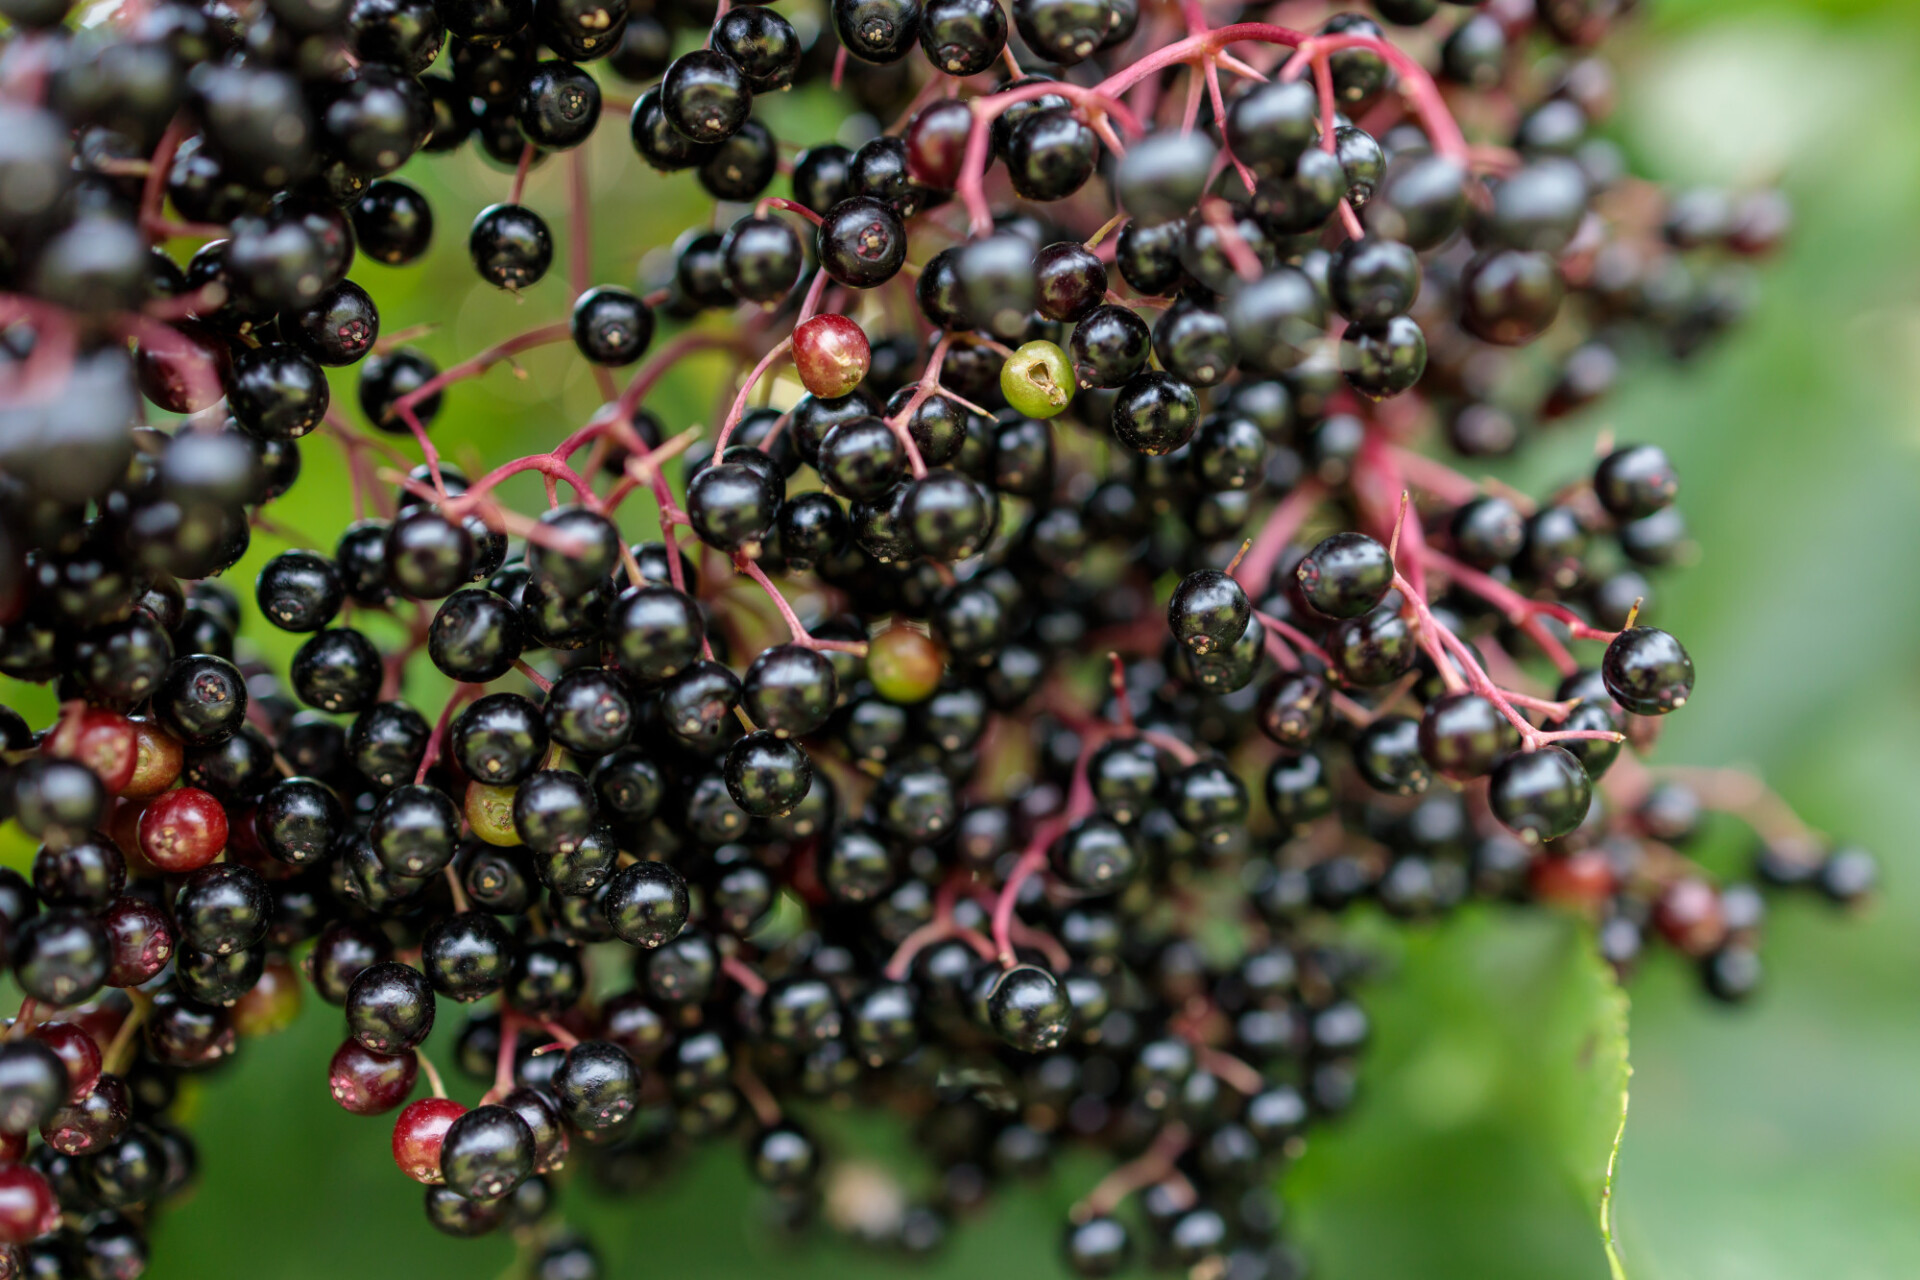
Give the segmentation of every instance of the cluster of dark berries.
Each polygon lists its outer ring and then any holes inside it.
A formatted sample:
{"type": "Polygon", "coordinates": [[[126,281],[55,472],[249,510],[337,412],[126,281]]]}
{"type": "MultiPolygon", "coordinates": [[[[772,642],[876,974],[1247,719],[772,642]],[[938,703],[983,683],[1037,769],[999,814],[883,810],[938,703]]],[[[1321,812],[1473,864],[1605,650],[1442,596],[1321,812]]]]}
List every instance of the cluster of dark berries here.
{"type": "Polygon", "coordinates": [[[70,13],[68,0],[0,3],[0,674],[58,689],[51,724],[0,714],[0,806],[39,847],[28,877],[0,874],[0,927],[25,1003],[0,1045],[0,1276],[137,1277],[148,1216],[192,1179],[194,1147],[165,1117],[177,1081],[292,1020],[305,983],[346,1017],[327,1087],[348,1113],[393,1116],[393,1158],[445,1233],[515,1232],[540,1278],[598,1275],[594,1251],[553,1213],[568,1167],[636,1193],[702,1141],[735,1142],[787,1226],[815,1223],[921,1254],[994,1191],[1071,1144],[1115,1158],[1065,1226],[1065,1261],[1089,1277],[1147,1264],[1242,1280],[1298,1276],[1270,1188],[1315,1125],[1351,1106],[1369,1022],[1333,918],[1358,902],[1421,921],[1479,899],[1574,905],[1623,969],[1655,936],[1698,962],[1708,992],[1735,1001],[1757,984],[1761,892],[1712,880],[1683,851],[1709,810],[1738,813],[1760,837],[1755,879],[1856,903],[1874,886],[1871,856],[1829,848],[1751,778],[1640,763],[1695,678],[1681,642],[1652,626],[1652,574],[1687,550],[1673,467],[1655,445],[1603,446],[1593,471],[1540,500],[1465,477],[1419,445],[1494,456],[1610,390],[1623,359],[1649,346],[1688,356],[1748,307],[1747,266],[1788,230],[1776,193],[1661,192],[1599,134],[1615,85],[1593,49],[1623,7],[1609,0],[1385,0],[1296,31],[1201,2],[998,0],[652,0],[137,0],[70,13]],[[393,173],[473,144],[512,187],[471,219],[466,248],[482,281],[515,292],[570,262],[572,313],[454,364],[381,336],[379,306],[350,268],[420,260],[449,212],[393,173]],[[594,285],[579,234],[593,213],[581,147],[628,84],[630,136],[654,186],[690,169],[716,209],[671,246],[666,277],[594,285]],[[462,440],[456,386],[525,350],[560,343],[590,364],[605,405],[552,448],[468,477],[435,447],[462,440]],[[249,609],[224,581],[297,477],[310,435],[346,453],[355,517],[329,549],[295,547],[263,560],[249,609]],[[916,1189],[840,1164],[810,1121],[831,1102],[897,1112],[931,1167],[916,1189]],[[729,352],[731,408],[709,428],[661,422],[646,397],[681,356],[729,352]],[[789,89],[848,103],[838,142],[778,138],[756,108],[789,89]],[[251,617],[307,638],[285,671],[261,661],[239,633],[251,617]],[[530,172],[571,165],[564,220],[523,201],[530,172]],[[450,1083],[420,1049],[441,1014],[459,1020],[450,1083]],[[498,486],[537,471],[548,509],[509,510],[498,486]],[[351,378],[361,422],[331,400],[351,378]]]}

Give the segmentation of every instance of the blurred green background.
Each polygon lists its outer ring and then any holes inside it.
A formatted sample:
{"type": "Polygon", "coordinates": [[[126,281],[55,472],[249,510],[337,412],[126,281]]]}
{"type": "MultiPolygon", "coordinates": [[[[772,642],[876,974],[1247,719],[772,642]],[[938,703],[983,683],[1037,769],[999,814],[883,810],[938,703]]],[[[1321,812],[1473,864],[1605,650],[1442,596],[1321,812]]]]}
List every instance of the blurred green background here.
{"type": "MultiPolygon", "coordinates": [[[[1920,1276],[1920,1019],[1914,1017],[1920,921],[1912,837],[1920,822],[1920,593],[1910,584],[1920,537],[1920,7],[1907,0],[1829,0],[1824,4],[1664,0],[1619,48],[1623,106],[1614,127],[1643,170],[1664,178],[1784,182],[1800,212],[1792,248],[1766,270],[1764,302],[1734,340],[1689,367],[1635,367],[1624,390],[1535,452],[1528,474],[1547,481],[1579,471],[1599,430],[1663,443],[1679,464],[1700,562],[1664,583],[1658,621],[1685,638],[1701,673],[1694,701],[1669,723],[1660,761],[1756,765],[1816,827],[1868,844],[1882,855],[1889,884],[1876,908],[1856,920],[1801,901],[1782,903],[1769,928],[1766,992],[1736,1013],[1708,1005],[1681,966],[1657,957],[1631,984],[1631,1109],[1614,1194],[1621,1263],[1638,1280],[1920,1276]]],[[[1606,1276],[1596,1193],[1618,1117],[1616,1003],[1583,938],[1569,922],[1477,911],[1390,944],[1399,975],[1366,992],[1378,1029],[1356,1114],[1319,1137],[1286,1180],[1292,1229],[1327,1280],[1606,1276]]],[[[453,1242],[432,1233],[387,1154],[389,1123],[346,1116],[326,1098],[324,1064],[340,1033],[337,1012],[312,1001],[293,1032],[257,1043],[188,1103],[203,1157],[199,1192],[156,1228],[154,1278],[495,1276],[512,1262],[508,1241],[453,1242]]],[[[760,1210],[734,1150],[720,1145],[660,1190],[614,1204],[569,1187],[566,1212],[591,1230],[615,1276],[905,1276],[908,1264],[819,1238],[800,1243],[754,1228],[760,1210]]],[[[384,306],[385,326],[438,325],[420,344],[444,364],[564,309],[563,266],[516,305],[474,286],[461,247],[468,212],[506,193],[506,175],[468,163],[426,178],[442,219],[437,252],[423,269],[359,269],[384,306]]],[[[548,445],[598,400],[579,362],[548,350],[450,393],[436,436],[454,460],[509,457],[548,445]]],[[[612,119],[592,150],[595,280],[631,280],[637,245],[661,244],[708,213],[690,176],[664,181],[641,169],[612,119]]],[[[960,1230],[926,1276],[1053,1277],[1058,1222],[1099,1168],[1069,1157],[1055,1174],[960,1230]]],[[[307,477],[274,517],[330,544],[349,499],[338,455],[317,436],[305,446],[307,477]]],[[[691,361],[652,401],[674,427],[711,418],[722,366],[691,361]]],[[[780,137],[824,137],[835,127],[800,101],[767,108],[780,137]]],[[[565,166],[555,161],[534,172],[527,201],[561,219],[565,166]]],[[[905,1156],[905,1139],[884,1124],[840,1133],[842,1147],[905,1156]]],[[[249,595],[254,568],[278,544],[263,538],[231,579],[249,595]]],[[[293,638],[255,634],[283,662],[293,638]]],[[[359,422],[348,377],[335,396],[359,422]]]]}

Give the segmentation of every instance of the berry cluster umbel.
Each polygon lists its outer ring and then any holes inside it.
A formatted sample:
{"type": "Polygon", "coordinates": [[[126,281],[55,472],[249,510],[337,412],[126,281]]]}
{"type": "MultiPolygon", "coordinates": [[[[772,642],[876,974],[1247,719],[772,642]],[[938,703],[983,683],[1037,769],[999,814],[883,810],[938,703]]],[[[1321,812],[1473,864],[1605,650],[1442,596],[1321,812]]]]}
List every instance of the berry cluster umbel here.
{"type": "Polygon", "coordinates": [[[1654,444],[1602,445],[1591,471],[1541,499],[1469,478],[1418,445],[1494,457],[1611,390],[1623,357],[1651,343],[1687,357],[1747,307],[1747,268],[1788,230],[1777,193],[1661,192],[1597,134],[1615,87],[1592,48],[1618,16],[1611,0],[1374,0],[1377,14],[1325,12],[1309,32],[1161,1],[998,0],[830,0],[816,22],[728,0],[140,0],[79,22],[63,0],[0,0],[0,644],[0,673],[58,688],[53,724],[0,712],[4,813],[41,844],[28,877],[0,872],[0,929],[26,1000],[0,1047],[0,1275],[138,1276],[149,1217],[192,1180],[194,1145],[167,1117],[177,1080],[292,1020],[307,986],[346,1015],[326,1081],[344,1111],[393,1117],[392,1156],[445,1233],[515,1232],[537,1277],[592,1277],[597,1257],[554,1213],[570,1164],[635,1193],[700,1141],[736,1140],[788,1226],[817,1220],[921,1254],[989,1193],[1070,1143],[1110,1150],[1116,1167],[1072,1209],[1065,1261],[1089,1277],[1147,1263],[1248,1280],[1299,1275],[1269,1188],[1318,1123],[1350,1107],[1369,1024],[1332,921],[1356,902],[1427,920],[1475,898],[1578,907],[1622,971],[1656,937],[1697,963],[1709,993],[1738,1001],[1758,983],[1759,891],[1715,882],[1683,853],[1707,810],[1738,813],[1757,833],[1756,879],[1856,903],[1873,888],[1871,856],[1828,846],[1753,779],[1641,761],[1695,682],[1682,643],[1655,626],[1650,577],[1688,550],[1673,466],[1654,444]],[[467,226],[477,276],[514,293],[565,263],[572,311],[443,368],[416,334],[387,334],[354,262],[416,263],[445,213],[395,172],[468,144],[512,177],[467,226]],[[595,284],[584,144],[616,104],[652,171],[692,171],[717,214],[673,243],[667,279],[595,284]],[[604,405],[553,447],[469,477],[435,443],[461,439],[459,385],[528,350],[567,343],[590,366],[604,405]],[[272,521],[313,434],[345,452],[355,518],[325,547],[297,545],[265,561],[252,588],[265,625],[306,637],[284,671],[249,650],[230,570],[272,521]],[[897,1111],[931,1166],[923,1196],[840,1172],[805,1116],[828,1098],[897,1111]],[[809,144],[788,162],[758,100],[806,84],[849,103],[860,145],[809,144]],[[714,349],[735,359],[712,430],[662,423],[647,399],[685,355],[714,349]],[[525,202],[531,171],[567,168],[563,223],[525,202]],[[420,1048],[442,1014],[457,1019],[455,1092],[420,1048]],[[499,486],[533,472],[546,509],[514,511],[499,486]],[[636,494],[658,518],[652,541],[621,529],[636,494]],[[789,367],[806,393],[776,409],[771,385],[789,367]],[[361,426],[330,399],[352,376],[361,426]]]}

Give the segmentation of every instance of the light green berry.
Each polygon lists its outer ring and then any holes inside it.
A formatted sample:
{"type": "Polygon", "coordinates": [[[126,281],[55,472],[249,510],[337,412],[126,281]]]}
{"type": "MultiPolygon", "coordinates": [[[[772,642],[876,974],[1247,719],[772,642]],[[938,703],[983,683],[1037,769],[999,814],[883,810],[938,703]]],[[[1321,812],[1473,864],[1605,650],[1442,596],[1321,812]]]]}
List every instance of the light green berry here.
{"type": "Polygon", "coordinates": [[[1002,391],[1008,402],[1016,411],[1030,418],[1045,419],[1057,416],[1066,409],[1074,393],[1075,381],[1068,357],[1057,344],[1042,339],[1023,344],[1003,365],[1000,378],[1002,391]]]}

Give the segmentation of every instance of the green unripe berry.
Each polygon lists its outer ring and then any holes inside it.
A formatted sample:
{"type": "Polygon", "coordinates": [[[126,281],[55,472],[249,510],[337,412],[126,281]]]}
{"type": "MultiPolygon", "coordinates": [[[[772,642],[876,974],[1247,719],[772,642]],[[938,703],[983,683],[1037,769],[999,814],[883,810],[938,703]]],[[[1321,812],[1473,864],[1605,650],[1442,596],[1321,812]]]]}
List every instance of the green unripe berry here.
{"type": "Polygon", "coordinates": [[[1066,355],[1057,344],[1042,339],[1023,344],[1003,365],[1000,378],[1002,391],[1010,405],[1022,415],[1037,419],[1053,418],[1063,412],[1071,400],[1076,385],[1071,365],[1066,355]]]}
{"type": "Polygon", "coordinates": [[[924,633],[910,627],[894,626],[874,637],[869,643],[867,673],[877,693],[888,701],[900,705],[911,705],[930,698],[938,687],[945,668],[945,656],[939,644],[924,633]]]}

